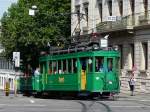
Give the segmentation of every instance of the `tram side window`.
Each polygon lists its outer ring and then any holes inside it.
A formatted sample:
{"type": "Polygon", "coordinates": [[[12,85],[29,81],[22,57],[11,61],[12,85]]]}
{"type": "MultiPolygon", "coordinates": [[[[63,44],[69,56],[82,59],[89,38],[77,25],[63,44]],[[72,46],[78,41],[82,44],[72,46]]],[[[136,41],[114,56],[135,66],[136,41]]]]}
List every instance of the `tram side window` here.
{"type": "Polygon", "coordinates": [[[57,72],[57,61],[54,61],[52,62],[53,66],[53,73],[56,74],[57,72]]]}
{"type": "Polygon", "coordinates": [[[113,68],[113,58],[108,58],[107,61],[108,72],[111,72],[113,68]]]}
{"type": "Polygon", "coordinates": [[[72,63],[71,59],[68,59],[68,73],[72,73],[72,63]]]}
{"type": "Polygon", "coordinates": [[[52,74],[52,62],[49,62],[49,72],[48,70],[49,74],[52,74]]]}
{"type": "Polygon", "coordinates": [[[58,63],[58,73],[61,74],[62,74],[61,64],[61,60],[59,60],[58,63]]]}
{"type": "Polygon", "coordinates": [[[63,60],[63,73],[66,74],[67,72],[67,60],[63,60]]]}
{"type": "Polygon", "coordinates": [[[93,62],[91,58],[89,58],[88,61],[88,72],[92,72],[92,64],[93,66],[92,62],[93,62]]]}
{"type": "Polygon", "coordinates": [[[96,66],[95,71],[98,72],[104,72],[104,57],[96,57],[95,66],[96,64],[95,68],[96,66]]]}
{"type": "Polygon", "coordinates": [[[73,67],[72,65],[73,71],[73,73],[77,73],[77,59],[73,59],[73,65],[72,63],[73,67]]]}

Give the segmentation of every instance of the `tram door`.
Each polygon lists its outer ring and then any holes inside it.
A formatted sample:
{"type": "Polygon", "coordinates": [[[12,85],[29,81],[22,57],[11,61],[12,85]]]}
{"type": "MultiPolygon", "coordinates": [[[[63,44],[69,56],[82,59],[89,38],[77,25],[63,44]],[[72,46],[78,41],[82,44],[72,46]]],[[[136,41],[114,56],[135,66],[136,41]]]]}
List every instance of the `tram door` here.
{"type": "Polygon", "coordinates": [[[42,77],[42,84],[43,88],[45,88],[46,80],[46,63],[44,62],[45,63],[41,63],[40,69],[41,71],[40,70],[42,77]]]}
{"type": "Polygon", "coordinates": [[[106,77],[106,89],[112,91],[110,90],[115,90],[116,88],[116,77],[114,65],[114,60],[115,62],[114,58],[110,57],[108,57],[107,60],[107,64],[106,77]]]}
{"type": "Polygon", "coordinates": [[[85,58],[81,58],[80,60],[81,68],[81,90],[85,90],[86,88],[86,59],[85,58]]]}

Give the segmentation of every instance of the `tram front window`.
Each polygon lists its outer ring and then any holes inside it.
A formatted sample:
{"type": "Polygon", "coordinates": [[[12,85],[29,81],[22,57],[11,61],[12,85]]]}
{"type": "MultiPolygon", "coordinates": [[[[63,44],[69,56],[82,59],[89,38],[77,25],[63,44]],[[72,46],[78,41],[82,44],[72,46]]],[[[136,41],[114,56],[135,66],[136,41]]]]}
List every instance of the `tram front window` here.
{"type": "Polygon", "coordinates": [[[113,66],[113,58],[108,58],[107,61],[108,72],[112,72],[113,66]]]}
{"type": "Polygon", "coordinates": [[[81,61],[82,70],[84,70],[85,72],[86,68],[86,59],[82,58],[81,61]]]}
{"type": "Polygon", "coordinates": [[[98,72],[104,72],[104,57],[96,57],[95,65],[96,65],[95,71],[98,72]]]}
{"type": "Polygon", "coordinates": [[[88,72],[92,72],[92,59],[90,57],[88,60],[88,72]]]}

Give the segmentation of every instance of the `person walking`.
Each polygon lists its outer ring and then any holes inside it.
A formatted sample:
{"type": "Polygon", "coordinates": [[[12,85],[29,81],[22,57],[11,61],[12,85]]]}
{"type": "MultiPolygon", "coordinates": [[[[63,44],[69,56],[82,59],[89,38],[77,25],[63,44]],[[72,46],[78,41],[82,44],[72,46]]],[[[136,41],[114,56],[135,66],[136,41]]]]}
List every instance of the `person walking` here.
{"type": "Polygon", "coordinates": [[[135,80],[134,75],[132,75],[129,81],[130,90],[131,92],[131,96],[135,95],[134,94],[135,86],[135,80]]]}

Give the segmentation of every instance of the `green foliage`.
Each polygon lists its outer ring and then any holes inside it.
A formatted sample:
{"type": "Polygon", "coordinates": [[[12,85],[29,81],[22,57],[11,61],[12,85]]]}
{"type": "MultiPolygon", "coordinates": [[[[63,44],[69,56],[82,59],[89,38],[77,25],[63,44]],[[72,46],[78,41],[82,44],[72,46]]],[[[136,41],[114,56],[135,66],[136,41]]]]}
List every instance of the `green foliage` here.
{"type": "Polygon", "coordinates": [[[23,59],[23,63],[28,63],[30,62],[32,66],[36,66],[38,63],[37,59],[38,61],[39,53],[44,50],[45,50],[46,47],[48,42],[50,42],[52,46],[53,45],[57,45],[58,42],[60,38],[68,38],[70,35],[70,14],[65,14],[71,12],[71,8],[70,10],[71,5],[70,0],[19,0],[17,4],[12,4],[7,13],[4,14],[1,21],[2,23],[2,34],[0,38],[2,45],[5,49],[5,53],[8,58],[12,57],[12,53],[13,51],[17,51],[21,52],[21,58],[23,59]],[[35,16],[29,16],[28,12],[32,5],[36,5],[37,7],[36,13],[35,16]]]}

